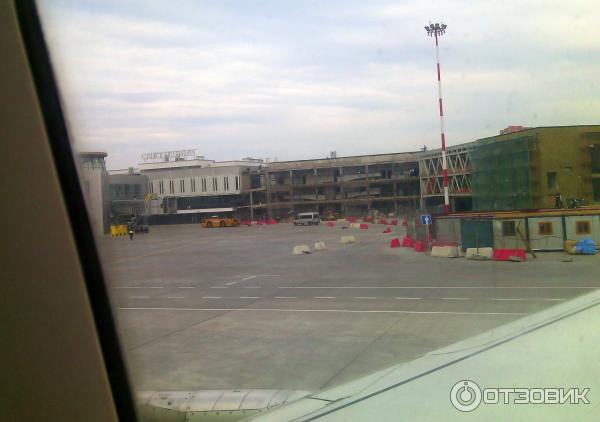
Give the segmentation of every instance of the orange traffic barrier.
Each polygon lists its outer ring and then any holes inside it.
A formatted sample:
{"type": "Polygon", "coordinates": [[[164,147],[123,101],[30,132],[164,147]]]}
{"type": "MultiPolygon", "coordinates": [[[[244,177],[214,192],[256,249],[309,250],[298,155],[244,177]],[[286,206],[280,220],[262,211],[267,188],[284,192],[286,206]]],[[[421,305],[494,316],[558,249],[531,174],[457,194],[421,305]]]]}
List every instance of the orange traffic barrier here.
{"type": "Polygon", "coordinates": [[[364,223],[361,223],[359,227],[359,229],[368,229],[368,224],[364,223]]]}

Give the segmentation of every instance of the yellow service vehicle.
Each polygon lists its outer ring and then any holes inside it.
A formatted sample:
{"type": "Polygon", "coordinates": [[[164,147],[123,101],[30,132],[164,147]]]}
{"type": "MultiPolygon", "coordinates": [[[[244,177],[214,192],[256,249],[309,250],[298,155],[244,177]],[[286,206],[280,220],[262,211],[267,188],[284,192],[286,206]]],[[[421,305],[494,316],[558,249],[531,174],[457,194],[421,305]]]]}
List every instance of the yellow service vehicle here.
{"type": "Polygon", "coordinates": [[[206,228],[221,227],[232,227],[239,226],[239,221],[235,218],[229,218],[214,216],[207,218],[201,223],[202,227],[206,228]]]}

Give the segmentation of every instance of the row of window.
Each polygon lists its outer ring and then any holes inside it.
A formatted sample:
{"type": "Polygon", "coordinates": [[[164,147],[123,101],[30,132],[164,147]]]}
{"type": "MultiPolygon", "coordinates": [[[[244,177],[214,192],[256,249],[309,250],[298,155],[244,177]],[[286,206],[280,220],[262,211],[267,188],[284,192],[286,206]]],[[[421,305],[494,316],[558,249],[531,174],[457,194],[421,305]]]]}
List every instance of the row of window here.
{"type": "MultiPolygon", "coordinates": [[[[591,234],[591,221],[576,221],[576,235],[586,235],[591,234]]],[[[516,228],[515,221],[502,221],[502,232],[503,236],[516,236],[516,228]]],[[[538,235],[550,235],[550,236],[554,234],[553,226],[553,222],[538,222],[538,235]]]]}
{"type": "MultiPolygon", "coordinates": [[[[179,179],[179,193],[187,193],[185,192],[193,193],[197,192],[196,185],[196,178],[190,178],[188,183],[185,182],[189,179],[179,179]]],[[[230,176],[226,176],[222,178],[223,191],[230,191],[230,176]]],[[[215,192],[219,190],[219,177],[212,177],[212,191],[215,192]]],[[[159,179],[158,184],[158,194],[161,195],[165,194],[164,181],[159,179]]],[[[200,192],[207,192],[207,178],[201,178],[200,192]]],[[[173,180],[169,180],[169,194],[175,194],[175,183],[173,180]]],[[[235,191],[239,191],[240,185],[239,176],[233,177],[235,186],[235,191]]],[[[150,190],[150,193],[155,193],[154,186],[154,182],[150,182],[149,186],[150,190]]]]}
{"type": "Polygon", "coordinates": [[[115,194],[118,195],[124,194],[125,195],[132,193],[139,195],[141,192],[141,184],[110,184],[109,187],[110,191],[115,194]]]}

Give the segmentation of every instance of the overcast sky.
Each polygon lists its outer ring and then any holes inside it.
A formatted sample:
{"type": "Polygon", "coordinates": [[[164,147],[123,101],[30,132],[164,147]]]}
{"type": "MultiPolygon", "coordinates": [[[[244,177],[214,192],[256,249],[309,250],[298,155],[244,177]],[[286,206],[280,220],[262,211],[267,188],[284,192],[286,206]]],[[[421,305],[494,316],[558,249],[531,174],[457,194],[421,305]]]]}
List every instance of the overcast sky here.
{"type": "Polygon", "coordinates": [[[449,26],[440,43],[447,140],[452,145],[496,134],[507,125],[543,126],[600,123],[600,1],[457,1],[216,1],[129,1],[39,0],[42,17],[74,139],[79,149],[107,151],[108,168],[122,168],[139,164],[143,152],[196,148],[198,154],[217,161],[250,156],[286,160],[324,157],[335,150],[339,156],[416,150],[425,144],[431,149],[440,146],[434,40],[426,36],[424,25],[441,20],[449,26]]]}

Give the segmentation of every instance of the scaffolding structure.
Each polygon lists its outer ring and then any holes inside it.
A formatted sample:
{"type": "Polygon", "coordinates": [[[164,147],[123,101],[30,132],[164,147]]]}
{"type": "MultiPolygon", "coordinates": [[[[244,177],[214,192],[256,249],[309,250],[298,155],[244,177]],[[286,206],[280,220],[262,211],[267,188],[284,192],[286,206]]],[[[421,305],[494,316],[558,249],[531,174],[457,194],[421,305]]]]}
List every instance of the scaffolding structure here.
{"type": "MultiPolygon", "coordinates": [[[[471,164],[467,145],[464,144],[446,148],[446,154],[448,169],[448,180],[449,194],[452,196],[467,196],[471,194],[471,182],[470,178],[471,164]]],[[[436,150],[429,153],[424,153],[419,161],[419,168],[421,196],[424,198],[444,195],[443,186],[443,161],[441,150],[436,150]]]]}
{"type": "Polygon", "coordinates": [[[531,173],[530,144],[533,139],[532,135],[499,142],[494,139],[488,139],[477,141],[468,149],[472,165],[471,178],[471,183],[473,199],[473,211],[493,211],[523,209],[530,209],[534,207],[532,178],[531,173]]]}

